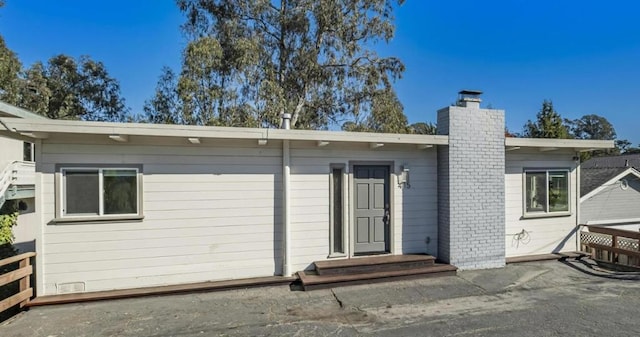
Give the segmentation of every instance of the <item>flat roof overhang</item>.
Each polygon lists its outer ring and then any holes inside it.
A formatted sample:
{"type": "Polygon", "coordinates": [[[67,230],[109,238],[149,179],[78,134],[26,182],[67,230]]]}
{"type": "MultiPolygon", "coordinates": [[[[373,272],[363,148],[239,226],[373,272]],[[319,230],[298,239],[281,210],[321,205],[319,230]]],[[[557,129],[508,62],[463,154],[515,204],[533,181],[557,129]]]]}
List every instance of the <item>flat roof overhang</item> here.
{"type": "Polygon", "coordinates": [[[537,138],[505,138],[505,146],[507,151],[516,150],[523,148],[536,148],[543,152],[565,149],[563,150],[572,150],[578,152],[584,152],[596,150],[613,149],[615,145],[613,140],[594,140],[572,139],[559,139],[537,138]]]}
{"type": "Polygon", "coordinates": [[[324,142],[337,142],[383,144],[400,144],[415,145],[419,148],[424,148],[436,145],[448,145],[448,136],[438,135],[392,134],[360,132],[330,131],[301,130],[293,129],[289,130],[261,128],[247,128],[177,125],[133,123],[122,123],[37,119],[0,118],[1,122],[14,134],[36,139],[47,139],[51,134],[104,135],[116,141],[126,141],[129,136],[166,137],[176,137],[191,141],[195,139],[245,139],[261,141],[278,140],[309,141],[324,142]]]}
{"type": "Polygon", "coordinates": [[[34,113],[25,109],[20,108],[1,101],[0,102],[0,117],[26,118],[39,119],[47,119],[47,117],[34,113]]]}
{"type": "MultiPolygon", "coordinates": [[[[380,144],[396,144],[415,145],[419,148],[426,148],[439,145],[448,145],[448,136],[442,135],[393,134],[383,133],[332,131],[300,130],[296,129],[289,130],[261,128],[245,128],[202,126],[104,122],[55,120],[44,118],[13,118],[0,116],[0,130],[6,135],[18,138],[45,139],[55,134],[96,135],[104,135],[116,141],[128,141],[128,136],[153,137],[167,137],[182,138],[191,142],[197,142],[201,139],[237,139],[254,140],[261,142],[272,140],[315,141],[320,145],[334,142],[380,144]],[[5,126],[9,131],[2,130],[5,126]]],[[[547,139],[541,138],[505,138],[505,150],[511,151],[523,148],[535,148],[541,151],[568,150],[579,152],[614,148],[614,140],[547,139]]]]}

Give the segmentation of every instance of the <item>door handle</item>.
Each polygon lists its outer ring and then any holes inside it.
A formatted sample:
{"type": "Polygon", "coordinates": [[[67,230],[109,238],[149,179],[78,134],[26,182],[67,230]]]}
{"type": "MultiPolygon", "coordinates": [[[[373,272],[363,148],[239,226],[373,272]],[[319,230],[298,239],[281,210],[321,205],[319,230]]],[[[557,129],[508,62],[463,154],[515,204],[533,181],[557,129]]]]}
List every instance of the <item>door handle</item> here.
{"type": "Polygon", "coordinates": [[[383,218],[383,222],[386,224],[390,223],[389,222],[390,214],[389,210],[385,210],[383,218]]]}

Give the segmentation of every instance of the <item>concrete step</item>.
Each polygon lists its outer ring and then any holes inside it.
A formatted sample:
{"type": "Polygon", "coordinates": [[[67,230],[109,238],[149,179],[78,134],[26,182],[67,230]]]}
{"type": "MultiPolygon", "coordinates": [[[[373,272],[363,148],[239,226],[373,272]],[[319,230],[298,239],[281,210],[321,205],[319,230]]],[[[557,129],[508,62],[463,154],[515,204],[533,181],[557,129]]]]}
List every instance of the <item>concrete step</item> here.
{"type": "Polygon", "coordinates": [[[314,262],[316,274],[321,275],[342,275],[381,272],[423,268],[434,265],[435,259],[433,256],[422,254],[414,254],[410,255],[395,255],[373,256],[358,258],[335,260],[327,260],[314,262]]]}
{"type": "Polygon", "coordinates": [[[338,275],[318,275],[313,272],[308,272],[302,271],[298,272],[298,276],[305,291],[312,290],[329,288],[339,286],[363,284],[420,278],[448,276],[455,276],[457,269],[455,266],[437,263],[428,267],[388,271],[338,275]]]}

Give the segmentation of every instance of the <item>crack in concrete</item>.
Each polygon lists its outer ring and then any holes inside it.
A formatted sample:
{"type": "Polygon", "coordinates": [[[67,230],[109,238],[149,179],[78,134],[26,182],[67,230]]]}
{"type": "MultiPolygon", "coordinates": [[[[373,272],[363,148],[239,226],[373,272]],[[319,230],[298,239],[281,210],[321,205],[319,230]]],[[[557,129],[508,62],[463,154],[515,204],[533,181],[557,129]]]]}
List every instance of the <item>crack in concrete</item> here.
{"type": "Polygon", "coordinates": [[[342,309],[344,308],[344,304],[343,304],[342,300],[339,299],[337,295],[334,291],[335,290],[331,289],[331,293],[338,304],[341,310],[342,309]]]}
{"type": "Polygon", "coordinates": [[[478,289],[484,294],[488,294],[489,292],[488,290],[470,280],[467,279],[461,276],[455,276],[458,278],[462,280],[472,286],[478,289]]]}

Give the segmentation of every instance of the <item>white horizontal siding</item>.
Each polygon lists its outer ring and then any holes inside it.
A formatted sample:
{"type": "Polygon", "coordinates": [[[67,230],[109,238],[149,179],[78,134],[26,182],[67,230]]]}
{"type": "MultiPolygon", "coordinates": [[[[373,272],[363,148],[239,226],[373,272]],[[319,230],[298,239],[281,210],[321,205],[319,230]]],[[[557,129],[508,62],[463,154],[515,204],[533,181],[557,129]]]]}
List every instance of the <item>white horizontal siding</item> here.
{"type": "Polygon", "coordinates": [[[573,160],[574,153],[557,151],[542,152],[530,150],[518,150],[506,152],[505,184],[505,244],[507,257],[543,254],[555,252],[576,250],[576,238],[575,234],[576,222],[576,203],[577,195],[576,190],[577,186],[575,164],[573,160]],[[548,169],[570,169],[570,203],[571,216],[536,218],[524,218],[523,200],[524,196],[523,177],[524,170],[533,168],[548,169]]]}
{"type": "Polygon", "coordinates": [[[91,291],[237,278],[275,275],[280,273],[282,256],[281,203],[281,150],[275,146],[258,147],[192,146],[126,145],[104,143],[87,144],[43,143],[42,160],[38,165],[43,174],[42,180],[44,231],[44,288],[47,294],[55,293],[62,283],[85,283],[85,291],[91,291]],[[57,164],[143,164],[143,197],[144,221],[79,224],[53,224],[49,222],[55,217],[55,201],[54,170],[57,164]]]}
{"type": "MultiPolygon", "coordinates": [[[[329,247],[330,221],[329,184],[331,164],[344,164],[348,172],[350,163],[357,162],[364,164],[368,162],[394,162],[394,167],[390,168],[394,178],[389,181],[393,200],[393,254],[426,253],[437,255],[437,197],[436,192],[437,180],[435,150],[379,149],[373,150],[359,146],[337,148],[293,148],[291,152],[292,228],[292,256],[293,270],[301,270],[311,268],[311,262],[327,259],[330,252],[329,247]],[[411,170],[411,189],[399,188],[395,174],[401,165],[408,165],[411,170]],[[430,237],[430,245],[425,245],[426,237],[430,237]]],[[[345,181],[346,197],[345,211],[348,212],[351,194],[349,181],[345,181]]],[[[348,247],[350,234],[345,237],[345,246],[348,247]]],[[[344,225],[349,226],[349,214],[344,225]]]]}
{"type": "Polygon", "coordinates": [[[640,219],[640,182],[636,176],[632,175],[627,175],[629,176],[622,178],[627,180],[628,186],[626,189],[622,188],[620,181],[613,182],[595,195],[581,203],[581,223],[585,224],[589,221],[608,221],[615,222],[615,220],[634,219],[640,219]]]}
{"type": "MultiPolygon", "coordinates": [[[[92,291],[222,279],[275,275],[280,273],[283,247],[281,222],[282,206],[282,162],[280,144],[275,142],[261,147],[251,143],[236,144],[225,142],[215,146],[183,146],[174,143],[164,146],[148,142],[144,144],[115,144],[96,138],[81,144],[48,140],[42,147],[42,160],[38,164],[38,171],[43,172],[40,189],[43,197],[44,267],[43,288],[46,294],[56,293],[63,284],[84,284],[85,291],[92,291]],[[143,164],[144,179],[143,183],[144,217],[143,221],[81,224],[55,224],[51,222],[55,216],[55,201],[54,171],[58,164],[102,164],[143,164]]],[[[295,142],[292,150],[291,207],[293,270],[306,269],[313,261],[327,259],[329,251],[329,178],[330,164],[339,163],[393,161],[392,173],[398,171],[400,165],[409,165],[411,169],[411,189],[398,187],[395,175],[390,182],[393,196],[393,248],[395,254],[425,252],[435,254],[437,232],[436,161],[434,149],[422,150],[392,147],[374,150],[361,146],[333,148],[295,148],[295,142]]]]}
{"type": "Polygon", "coordinates": [[[23,141],[12,139],[7,138],[0,136],[0,174],[7,166],[7,165],[15,161],[23,161],[23,141]]]}

